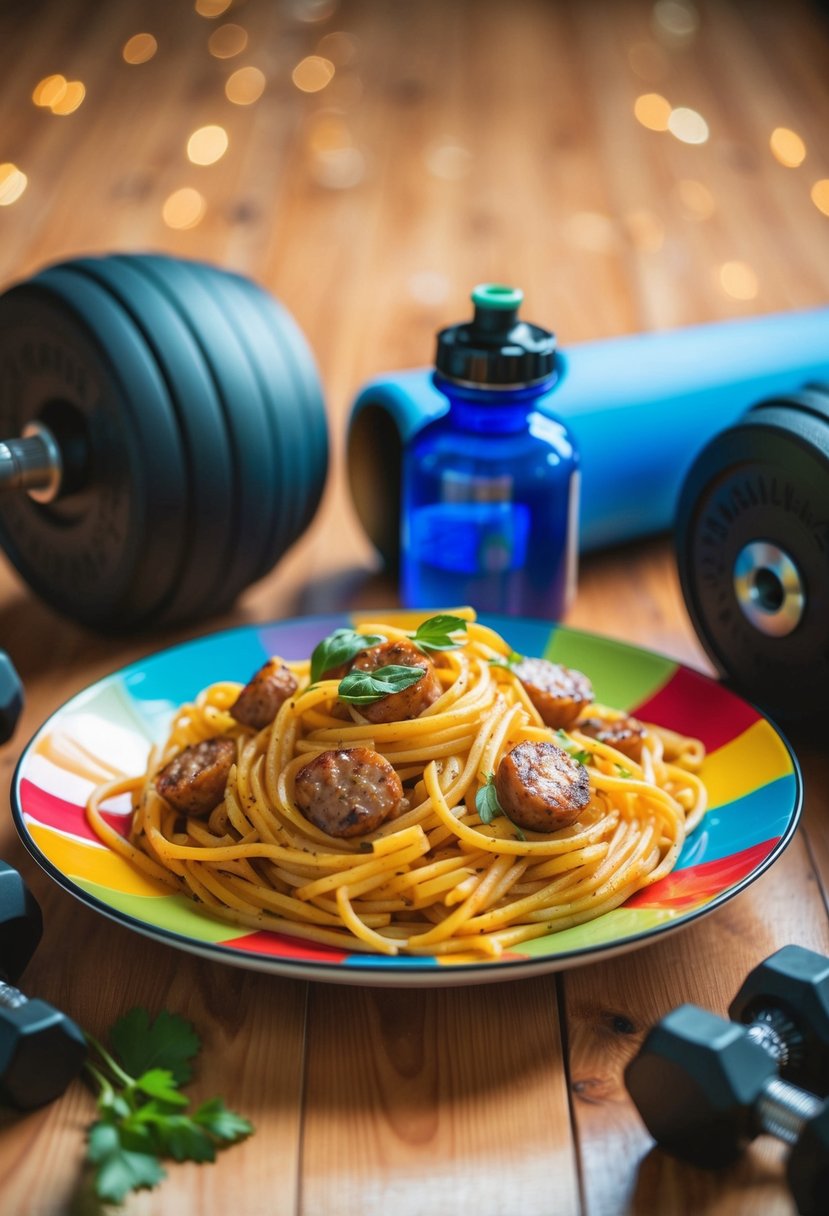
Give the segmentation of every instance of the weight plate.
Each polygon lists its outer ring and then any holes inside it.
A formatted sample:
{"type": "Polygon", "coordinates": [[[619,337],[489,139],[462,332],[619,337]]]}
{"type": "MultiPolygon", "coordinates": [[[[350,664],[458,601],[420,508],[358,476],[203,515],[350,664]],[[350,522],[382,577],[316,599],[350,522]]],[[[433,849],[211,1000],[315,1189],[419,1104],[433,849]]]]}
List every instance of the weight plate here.
{"type": "Polygon", "coordinates": [[[94,628],[127,629],[145,622],[168,595],[182,559],[188,494],[186,463],[165,386],[143,337],[109,293],[80,275],[58,265],[0,296],[0,423],[4,434],[19,435],[30,420],[41,419],[55,434],[67,454],[67,494],[49,503],[37,503],[26,494],[5,495],[0,503],[0,538],[10,559],[34,590],[58,609],[94,628]]]}
{"type": "MultiPolygon", "coordinates": [[[[318,380],[315,399],[309,399],[304,382],[297,372],[294,360],[286,355],[282,331],[295,326],[287,312],[251,282],[231,273],[222,273],[222,282],[235,301],[227,316],[246,343],[253,365],[258,369],[272,423],[277,430],[283,508],[280,546],[271,549],[270,566],[302,534],[316,510],[322,493],[327,469],[327,427],[318,380]]],[[[202,266],[202,274],[215,277],[215,268],[202,266]]],[[[309,364],[312,357],[305,347],[309,364]]]]}
{"type": "Polygon", "coordinates": [[[276,299],[257,284],[237,276],[240,286],[253,302],[258,312],[270,322],[270,331],[274,340],[281,348],[296,386],[295,400],[299,406],[299,411],[295,413],[306,461],[304,484],[306,489],[300,500],[302,508],[299,520],[297,536],[309,525],[317,509],[324,487],[328,466],[329,442],[326,410],[318,371],[310,348],[301,330],[292,316],[276,299]]]}
{"type": "Polygon", "coordinates": [[[206,615],[214,610],[235,533],[232,509],[236,491],[231,479],[227,429],[216,391],[199,348],[178,312],[150,277],[141,274],[141,256],[124,256],[75,260],[72,267],[102,283],[128,312],[153,353],[169,393],[187,459],[190,495],[188,536],[183,563],[169,601],[161,607],[157,619],[169,623],[206,615]]]}
{"type": "Polygon", "coordinates": [[[235,542],[232,546],[224,576],[223,594],[217,608],[229,605],[243,590],[259,576],[277,504],[271,441],[265,405],[245,350],[223,316],[222,299],[207,290],[189,263],[158,255],[142,255],[141,272],[150,275],[176,308],[197,342],[212,378],[224,413],[236,494],[235,542]]]}
{"type": "Polygon", "coordinates": [[[793,401],[763,403],[705,446],[687,475],[678,506],[676,540],[680,581],[690,615],[705,648],[720,671],[771,715],[783,721],[798,721],[824,712],[826,684],[829,672],[829,422],[812,409],[805,409],[793,401]]]}

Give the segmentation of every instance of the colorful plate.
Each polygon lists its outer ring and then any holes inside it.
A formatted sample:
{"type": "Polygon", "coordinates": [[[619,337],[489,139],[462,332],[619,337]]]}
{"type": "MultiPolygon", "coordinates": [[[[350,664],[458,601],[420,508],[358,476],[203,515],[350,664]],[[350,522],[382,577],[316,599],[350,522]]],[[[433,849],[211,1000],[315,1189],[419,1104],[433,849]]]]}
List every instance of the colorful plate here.
{"type": "MultiPolygon", "coordinates": [[[[246,932],[215,919],[197,905],[146,878],[101,843],[86,824],[83,804],[93,784],[117,774],[142,772],[151,741],[164,737],[173,709],[219,678],[246,681],[270,654],[306,658],[317,641],[349,618],[326,616],[244,627],[204,637],[155,654],[104,678],[70,700],[43,725],[22,754],[12,785],[13,814],[23,841],[46,872],[82,902],[130,928],[178,948],[222,962],[300,978],[359,984],[440,986],[516,978],[569,967],[643,945],[719,907],[768,869],[790,841],[801,813],[802,787],[796,758],[773,726],[760,713],[716,682],[664,657],[601,637],[531,621],[484,616],[519,652],[547,657],[588,673],[599,701],[635,713],[638,717],[704,739],[708,753],[703,772],[710,796],[710,811],[686,844],[674,872],[595,921],[529,942],[498,961],[463,963],[404,957],[383,957],[311,946],[289,937],[266,932],[246,932]]],[[[110,821],[124,823],[129,806],[113,804],[110,821]]]]}

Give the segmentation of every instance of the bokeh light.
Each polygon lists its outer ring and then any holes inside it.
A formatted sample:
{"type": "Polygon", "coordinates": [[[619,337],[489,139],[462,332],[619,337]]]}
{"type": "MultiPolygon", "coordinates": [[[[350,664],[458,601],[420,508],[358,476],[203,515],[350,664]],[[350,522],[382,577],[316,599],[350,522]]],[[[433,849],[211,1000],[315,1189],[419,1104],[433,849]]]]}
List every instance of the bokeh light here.
{"type": "Polygon", "coordinates": [[[771,152],[781,165],[792,168],[798,167],[804,160],[806,156],[806,145],[800,136],[791,129],[777,126],[771,134],[769,143],[771,152]]]}
{"type": "Polygon", "coordinates": [[[56,115],[64,116],[74,113],[84,101],[86,93],[84,84],[79,81],[67,81],[65,89],[59,98],[51,106],[51,112],[56,115]]]}
{"type": "Polygon", "coordinates": [[[255,103],[262,95],[267,83],[265,75],[260,69],[254,66],[247,66],[238,69],[229,76],[225,85],[225,93],[227,97],[233,104],[245,106],[255,103]]]}
{"type": "Polygon", "coordinates": [[[694,5],[686,0],[657,0],[653,8],[653,28],[658,37],[670,44],[684,44],[690,42],[695,36],[699,27],[699,15],[694,5]]]}
{"type": "Polygon", "coordinates": [[[294,68],[292,74],[292,79],[295,86],[302,91],[310,93],[319,92],[329,84],[335,73],[335,67],[331,60],[319,55],[311,55],[302,59],[294,68]]]}
{"type": "Polygon", "coordinates": [[[220,26],[212,32],[208,40],[208,47],[210,54],[219,59],[231,58],[239,54],[246,48],[248,41],[248,35],[246,29],[236,24],[228,23],[220,26]]]}
{"type": "Polygon", "coordinates": [[[681,211],[684,218],[695,221],[704,221],[711,217],[716,209],[716,201],[712,192],[704,183],[694,179],[680,179],[675,188],[681,211]]]}
{"type": "Polygon", "coordinates": [[[232,0],[195,0],[195,11],[201,16],[210,19],[221,15],[231,7],[232,0]]]}
{"type": "Polygon", "coordinates": [[[720,266],[718,274],[719,282],[722,289],[728,296],[738,300],[750,300],[756,298],[759,288],[758,278],[755,271],[748,263],[736,260],[727,262],[720,266]]]}
{"type": "Polygon", "coordinates": [[[229,141],[226,130],[221,125],[207,125],[198,129],[191,134],[187,143],[187,156],[192,163],[200,165],[210,165],[221,159],[227,150],[229,141]]]}
{"type": "Polygon", "coordinates": [[[829,179],[820,179],[814,183],[810,192],[810,196],[812,201],[819,211],[825,215],[829,216],[829,179]]]}
{"type": "Polygon", "coordinates": [[[172,229],[191,229],[200,223],[206,211],[206,201],[199,191],[191,187],[184,187],[170,194],[163,204],[162,211],[162,220],[172,229]]]}
{"type": "Polygon", "coordinates": [[[695,145],[706,143],[709,137],[709,130],[708,125],[703,116],[696,111],[688,107],[679,107],[672,110],[668,122],[667,128],[674,137],[684,143],[695,145]]]}
{"type": "Polygon", "coordinates": [[[150,33],[143,32],[133,35],[125,44],[122,52],[123,58],[128,64],[135,65],[143,64],[153,58],[157,51],[158,45],[156,38],[150,33]]]}
{"type": "Polygon", "coordinates": [[[426,152],[426,165],[430,174],[439,179],[447,181],[460,181],[467,177],[471,170],[473,158],[471,151],[453,140],[446,140],[433,144],[426,152]]]}
{"type": "Polygon", "coordinates": [[[292,10],[295,19],[309,24],[320,23],[329,19],[335,13],[337,6],[337,0],[293,0],[292,10]]]}
{"type": "Polygon", "coordinates": [[[9,162],[0,164],[0,206],[9,206],[16,202],[23,194],[28,184],[28,177],[15,164],[9,162]]]}
{"type": "Polygon", "coordinates": [[[668,130],[672,109],[670,102],[659,93],[648,93],[637,96],[634,106],[634,114],[636,118],[642,125],[651,130],[663,132],[668,130]]]}
{"type": "Polygon", "coordinates": [[[318,54],[328,59],[338,67],[346,67],[355,60],[358,50],[358,42],[354,36],[344,31],[332,31],[321,38],[316,49],[318,54]]]}
{"type": "Polygon", "coordinates": [[[52,74],[41,80],[36,86],[32,94],[32,99],[35,105],[49,109],[65,95],[67,87],[67,79],[61,74],[52,74]]]}

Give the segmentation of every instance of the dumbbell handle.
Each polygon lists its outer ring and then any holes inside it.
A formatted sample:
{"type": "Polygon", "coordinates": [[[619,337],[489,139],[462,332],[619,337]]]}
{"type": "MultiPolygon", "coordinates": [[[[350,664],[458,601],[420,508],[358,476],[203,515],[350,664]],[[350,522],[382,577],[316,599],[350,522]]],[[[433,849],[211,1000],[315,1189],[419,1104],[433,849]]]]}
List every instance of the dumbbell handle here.
{"type": "Polygon", "coordinates": [[[0,1008],[16,1009],[27,1003],[29,998],[18,989],[11,985],[0,979],[0,1008]]]}
{"type": "Polygon", "coordinates": [[[51,431],[40,422],[28,423],[21,437],[0,441],[0,492],[23,489],[39,502],[50,502],[57,494],[61,483],[63,464],[59,447],[51,431]]]}
{"type": "Polygon", "coordinates": [[[772,1135],[790,1145],[796,1144],[806,1123],[824,1110],[825,1103],[814,1095],[778,1078],[770,1078],[766,1084],[756,1103],[754,1113],[759,1127],[763,1133],[772,1135]]]}

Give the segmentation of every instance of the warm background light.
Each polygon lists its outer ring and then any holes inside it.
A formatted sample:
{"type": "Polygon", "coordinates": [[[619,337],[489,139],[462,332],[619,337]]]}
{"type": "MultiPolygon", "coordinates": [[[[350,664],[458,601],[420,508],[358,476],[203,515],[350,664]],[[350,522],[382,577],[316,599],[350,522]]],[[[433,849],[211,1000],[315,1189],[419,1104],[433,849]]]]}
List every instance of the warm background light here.
{"type": "Polygon", "coordinates": [[[238,69],[229,76],[225,85],[225,93],[229,101],[235,104],[244,106],[252,104],[260,98],[266,86],[266,76],[259,68],[252,66],[247,66],[238,69]]]}
{"type": "Polygon", "coordinates": [[[231,6],[233,0],[195,0],[195,11],[201,16],[208,18],[214,18],[226,12],[231,6]]]}
{"type": "Polygon", "coordinates": [[[236,24],[229,23],[221,26],[214,30],[208,41],[208,49],[214,57],[222,59],[234,57],[244,50],[248,42],[248,34],[244,28],[236,24]]]}
{"type": "Polygon", "coordinates": [[[329,59],[316,55],[304,57],[294,68],[292,74],[293,83],[300,91],[311,93],[320,91],[328,85],[334,76],[335,72],[334,64],[329,59]]]}
{"type": "Polygon", "coordinates": [[[125,61],[132,65],[142,64],[150,60],[156,54],[158,47],[157,39],[150,33],[138,33],[129,38],[123,48],[122,54],[125,61]]]}
{"type": "Polygon", "coordinates": [[[738,300],[751,300],[757,296],[759,288],[758,279],[756,273],[752,267],[743,261],[728,261],[719,268],[719,282],[724,292],[731,297],[738,300]]]}
{"type": "Polygon", "coordinates": [[[772,133],[770,139],[770,148],[777,161],[786,167],[794,168],[799,166],[806,157],[806,147],[804,141],[796,132],[784,127],[777,127],[772,133]]]}
{"type": "Polygon", "coordinates": [[[681,212],[684,218],[696,221],[703,221],[711,217],[716,209],[715,199],[709,188],[703,183],[694,179],[681,179],[676,186],[676,194],[679,201],[681,212]]]}
{"type": "Polygon", "coordinates": [[[85,86],[79,81],[68,81],[64,90],[61,95],[51,106],[52,114],[63,116],[68,115],[76,111],[83,102],[86,94],[85,86]]]}
{"type": "Polygon", "coordinates": [[[650,93],[637,96],[634,106],[634,114],[637,120],[648,129],[661,132],[667,130],[672,110],[670,102],[658,93],[650,93]]]}
{"type": "Polygon", "coordinates": [[[32,99],[35,105],[46,108],[50,108],[63,97],[67,88],[66,78],[61,74],[53,74],[41,80],[36,86],[32,94],[32,99]]]}
{"type": "Polygon", "coordinates": [[[170,194],[163,204],[162,217],[168,227],[176,229],[187,229],[195,227],[202,219],[206,210],[206,201],[200,192],[190,187],[184,187],[170,194]]]}
{"type": "Polygon", "coordinates": [[[17,201],[25,191],[28,181],[27,176],[13,163],[7,162],[0,165],[0,206],[9,206],[17,201]]]}
{"type": "Polygon", "coordinates": [[[703,144],[709,139],[709,128],[704,118],[696,111],[688,107],[679,107],[672,110],[668,121],[667,128],[674,137],[687,144],[703,144]]]}
{"type": "Polygon", "coordinates": [[[822,179],[815,182],[810,192],[810,196],[817,209],[829,217],[829,179],[822,179]]]}
{"type": "Polygon", "coordinates": [[[225,154],[229,142],[226,130],[221,125],[208,125],[194,131],[188,139],[187,148],[188,159],[194,164],[203,165],[213,164],[225,154]]]}

